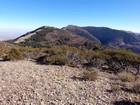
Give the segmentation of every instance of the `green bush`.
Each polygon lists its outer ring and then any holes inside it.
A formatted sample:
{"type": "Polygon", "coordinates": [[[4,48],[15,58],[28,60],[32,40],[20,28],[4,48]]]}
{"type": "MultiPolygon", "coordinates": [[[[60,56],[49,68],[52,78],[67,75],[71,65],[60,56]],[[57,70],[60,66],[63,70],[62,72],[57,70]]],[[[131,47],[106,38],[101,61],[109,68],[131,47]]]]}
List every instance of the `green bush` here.
{"type": "Polygon", "coordinates": [[[94,81],[97,80],[98,75],[97,72],[93,71],[84,71],[83,74],[83,78],[86,80],[94,81]]]}
{"type": "Polygon", "coordinates": [[[131,73],[127,72],[120,72],[122,73],[118,73],[118,77],[122,80],[120,81],[126,82],[130,82],[135,80],[135,76],[131,73]]]}
{"type": "Polygon", "coordinates": [[[23,60],[24,58],[23,54],[22,53],[18,48],[12,48],[10,52],[4,57],[4,60],[8,61],[15,60],[23,60]]]}

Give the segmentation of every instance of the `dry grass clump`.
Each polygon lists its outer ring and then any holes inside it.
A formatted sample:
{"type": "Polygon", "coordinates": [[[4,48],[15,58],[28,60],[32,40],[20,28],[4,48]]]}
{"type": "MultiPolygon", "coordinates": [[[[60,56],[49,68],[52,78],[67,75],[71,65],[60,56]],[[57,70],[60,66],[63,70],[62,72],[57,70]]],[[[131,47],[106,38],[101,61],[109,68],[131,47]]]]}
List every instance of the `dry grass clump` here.
{"type": "Polygon", "coordinates": [[[121,86],[117,85],[113,85],[112,87],[111,85],[111,91],[113,92],[117,92],[121,91],[121,86]]]}
{"type": "Polygon", "coordinates": [[[135,92],[140,94],[140,79],[138,79],[134,84],[133,88],[135,92]]]}
{"type": "Polygon", "coordinates": [[[130,82],[135,80],[135,77],[132,73],[128,72],[120,72],[122,73],[118,73],[118,77],[120,78],[122,82],[130,82]]]}
{"type": "Polygon", "coordinates": [[[55,55],[49,56],[51,55],[47,55],[40,57],[36,60],[39,60],[37,61],[43,64],[47,64],[56,65],[64,65],[68,64],[70,60],[67,56],[63,55],[55,55]]]}
{"type": "Polygon", "coordinates": [[[83,78],[86,80],[94,81],[97,80],[98,74],[96,71],[84,71],[83,74],[83,78]]]}
{"type": "Polygon", "coordinates": [[[48,57],[48,61],[50,64],[57,65],[64,65],[68,63],[70,59],[68,58],[64,55],[55,55],[48,57]]]}

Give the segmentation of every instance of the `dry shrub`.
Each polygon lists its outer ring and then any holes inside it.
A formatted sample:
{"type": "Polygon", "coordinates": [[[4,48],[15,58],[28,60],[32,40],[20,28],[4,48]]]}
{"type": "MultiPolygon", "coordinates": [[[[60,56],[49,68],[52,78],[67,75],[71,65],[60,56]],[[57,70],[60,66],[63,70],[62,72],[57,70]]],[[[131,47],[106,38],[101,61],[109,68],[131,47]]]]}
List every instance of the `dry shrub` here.
{"type": "Polygon", "coordinates": [[[117,85],[113,85],[112,87],[111,85],[111,92],[117,92],[121,91],[121,86],[117,85]]]}
{"type": "Polygon", "coordinates": [[[12,48],[10,52],[4,57],[4,60],[8,61],[15,60],[23,60],[24,58],[23,53],[17,48],[12,48]]]}
{"type": "Polygon", "coordinates": [[[135,91],[135,92],[140,94],[140,79],[138,79],[134,84],[133,88],[135,91]]]}
{"type": "Polygon", "coordinates": [[[127,72],[120,72],[122,73],[118,73],[118,77],[120,78],[122,82],[130,82],[135,80],[135,76],[131,73],[127,72]]]}
{"type": "Polygon", "coordinates": [[[63,55],[55,55],[49,56],[51,55],[44,55],[46,56],[42,56],[37,59],[37,62],[44,64],[58,65],[64,65],[68,64],[70,60],[67,56],[63,55]]]}
{"type": "Polygon", "coordinates": [[[84,71],[83,74],[83,78],[86,80],[94,81],[97,80],[98,74],[96,71],[84,71]]]}
{"type": "Polygon", "coordinates": [[[53,55],[55,56],[48,57],[48,61],[50,64],[57,65],[64,65],[68,63],[70,61],[69,58],[68,58],[64,55],[53,55]]]}

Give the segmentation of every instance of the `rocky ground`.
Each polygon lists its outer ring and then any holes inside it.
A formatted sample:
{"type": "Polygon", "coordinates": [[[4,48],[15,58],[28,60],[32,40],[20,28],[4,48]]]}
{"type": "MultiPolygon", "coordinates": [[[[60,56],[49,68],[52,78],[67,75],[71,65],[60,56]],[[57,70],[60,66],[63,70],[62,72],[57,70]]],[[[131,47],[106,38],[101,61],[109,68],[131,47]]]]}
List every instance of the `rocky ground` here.
{"type": "Polygon", "coordinates": [[[82,72],[85,71],[82,69],[74,68],[66,66],[62,66],[40,65],[30,61],[19,61],[17,62],[0,62],[0,105],[114,105],[122,105],[121,103],[123,102],[127,104],[125,105],[129,105],[128,103],[135,101],[135,102],[139,102],[137,105],[139,105],[140,104],[140,95],[132,92],[129,92],[125,90],[119,90],[119,86],[123,85],[119,82],[118,77],[113,74],[111,74],[104,72],[99,71],[98,74],[98,78],[95,82],[93,81],[85,81],[81,79],[82,72]]]}

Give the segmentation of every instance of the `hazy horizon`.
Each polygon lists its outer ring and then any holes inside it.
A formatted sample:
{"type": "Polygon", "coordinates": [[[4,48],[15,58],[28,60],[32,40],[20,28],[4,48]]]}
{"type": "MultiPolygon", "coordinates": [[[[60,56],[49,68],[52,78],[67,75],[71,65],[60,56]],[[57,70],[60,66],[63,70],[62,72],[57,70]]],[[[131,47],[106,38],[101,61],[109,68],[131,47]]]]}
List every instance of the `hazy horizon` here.
{"type": "MultiPolygon", "coordinates": [[[[22,35],[26,34],[26,33],[34,30],[40,27],[36,27],[36,28],[29,29],[25,29],[11,28],[6,28],[8,29],[4,28],[0,28],[0,40],[4,40],[13,39],[21,36],[22,35]]],[[[136,32],[129,30],[124,30],[122,31],[126,31],[130,32],[128,31],[140,34],[140,32],[136,32]]],[[[95,27],[106,27],[108,26],[92,26],[95,27]]],[[[62,28],[66,26],[60,27],[53,26],[51,27],[62,28]]],[[[45,26],[50,26],[48,25],[42,25],[45,26]]],[[[123,30],[121,29],[117,29],[118,30],[123,30]]],[[[109,28],[110,28],[112,27],[108,27],[109,28]]],[[[113,29],[114,29],[116,28],[112,28],[113,29]]],[[[70,25],[72,25],[71,23],[70,25]]]]}
{"type": "Polygon", "coordinates": [[[32,31],[32,29],[1,29],[0,27],[0,40],[4,40],[13,39],[18,37],[30,31],[32,31]]]}

